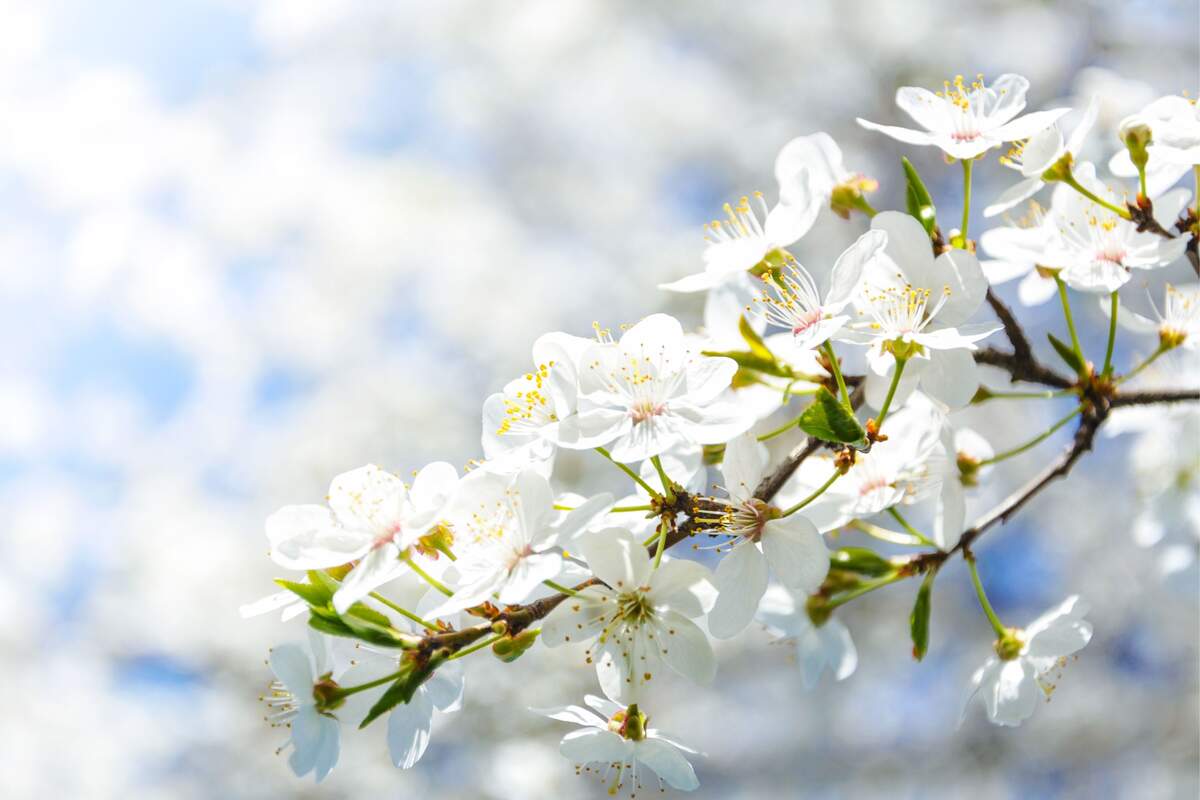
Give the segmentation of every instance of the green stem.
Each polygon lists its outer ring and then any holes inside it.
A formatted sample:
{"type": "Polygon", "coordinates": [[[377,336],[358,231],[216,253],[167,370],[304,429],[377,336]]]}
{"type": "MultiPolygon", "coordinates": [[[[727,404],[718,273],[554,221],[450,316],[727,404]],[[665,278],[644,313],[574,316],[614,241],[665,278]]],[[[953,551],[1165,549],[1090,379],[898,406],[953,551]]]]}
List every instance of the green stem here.
{"type": "Polygon", "coordinates": [[[1023,391],[997,391],[985,387],[986,396],[984,401],[992,399],[1051,399],[1069,395],[1075,393],[1071,390],[1064,389],[1055,391],[1051,390],[1021,392],[1023,391]]]}
{"type": "Polygon", "coordinates": [[[434,624],[427,621],[395,603],[384,596],[376,592],[371,592],[368,596],[384,605],[408,619],[420,625],[430,631],[436,632],[440,629],[434,624]]]}
{"type": "Polygon", "coordinates": [[[980,605],[997,635],[1002,638],[1008,635],[1008,631],[998,618],[987,597],[979,576],[975,558],[972,553],[965,558],[967,562],[980,605]]]}
{"type": "Polygon", "coordinates": [[[859,520],[854,520],[849,523],[849,526],[879,540],[904,546],[918,546],[923,544],[908,535],[893,531],[886,528],[859,520]]]}
{"type": "Polygon", "coordinates": [[[404,670],[400,670],[396,672],[357,686],[347,687],[339,687],[337,693],[338,698],[344,698],[375,687],[380,686],[395,680],[403,675],[404,670]]]}
{"type": "Polygon", "coordinates": [[[831,609],[836,608],[863,595],[908,577],[906,573],[899,571],[891,575],[874,581],[866,582],[828,601],[824,604],[826,608],[831,609]]]}
{"type": "Polygon", "coordinates": [[[1131,216],[1128,210],[1114,205],[1098,196],[1079,183],[1072,173],[1068,173],[1062,180],[1066,184],[1091,201],[1111,211],[1124,219],[1129,220],[1131,216]]]}
{"type": "Polygon", "coordinates": [[[485,648],[504,638],[505,634],[496,634],[469,646],[462,648],[449,657],[447,660],[455,660],[485,648]]]}
{"type": "Polygon", "coordinates": [[[550,580],[544,580],[543,584],[552,589],[559,592],[561,594],[569,596],[575,596],[579,593],[571,588],[562,585],[550,580]]]}
{"type": "Polygon", "coordinates": [[[1164,353],[1171,349],[1160,345],[1147,359],[1128,373],[1124,375],[1115,382],[1118,385],[1122,384],[1135,376],[1149,366],[1164,353]]]}
{"type": "Polygon", "coordinates": [[[887,511],[902,527],[907,533],[915,538],[922,544],[937,548],[937,544],[925,536],[912,526],[901,514],[895,507],[889,507],[887,511]]]}
{"type": "Polygon", "coordinates": [[[406,552],[401,558],[414,572],[431,586],[446,596],[452,596],[454,592],[435,578],[430,575],[417,565],[410,555],[406,552]]]}
{"type": "Polygon", "coordinates": [[[1137,166],[1139,181],[1139,193],[1141,197],[1148,197],[1146,178],[1145,163],[1140,163],[1135,166],[1137,166]]]}
{"type": "Polygon", "coordinates": [[[886,417],[895,394],[902,374],[908,359],[896,358],[896,366],[890,386],[883,405],[876,421],[876,430],[881,429],[883,422],[886,417]]]}
{"type": "Polygon", "coordinates": [[[647,491],[650,496],[655,498],[661,495],[654,489],[628,466],[617,461],[612,457],[608,450],[602,447],[598,447],[594,449],[621,470],[637,484],[647,491]]]}
{"type": "Polygon", "coordinates": [[[673,497],[673,484],[666,472],[661,462],[660,458],[658,455],[651,457],[651,461],[658,475],[665,494],[673,497]]]}
{"type": "Polygon", "coordinates": [[[822,346],[830,364],[830,370],[835,378],[843,404],[847,410],[853,413],[852,405],[847,387],[842,374],[837,356],[830,341],[826,340],[822,346]]]}
{"type": "Polygon", "coordinates": [[[799,420],[799,416],[790,420],[782,426],[766,433],[758,436],[757,440],[761,442],[766,441],[781,435],[796,427],[799,420]]]}
{"type": "Polygon", "coordinates": [[[1054,279],[1056,283],[1071,341],[1073,350],[1080,363],[1086,365],[1086,360],[1083,354],[1078,337],[1072,314],[1066,285],[1056,273],[1054,279]]]}
{"type": "Polygon", "coordinates": [[[668,518],[664,515],[661,521],[659,531],[658,543],[653,564],[653,568],[657,570],[661,563],[662,557],[665,550],[665,544],[669,527],[668,518]]]}
{"type": "Polygon", "coordinates": [[[979,462],[979,466],[994,464],[1025,452],[1046,439],[1085,409],[1086,404],[1081,404],[1068,414],[1056,422],[1047,430],[1038,436],[1019,446],[1010,450],[1002,452],[979,462]]]}
{"type": "Polygon", "coordinates": [[[841,470],[836,470],[830,478],[825,483],[804,499],[782,512],[781,517],[787,517],[803,508],[815,500],[829,488],[842,474],[841,470]]]}
{"type": "Polygon", "coordinates": [[[861,193],[858,193],[852,203],[854,207],[864,212],[868,217],[873,218],[878,212],[861,193]]]}
{"type": "Polygon", "coordinates": [[[1105,358],[1101,374],[1105,376],[1109,375],[1112,370],[1112,358],[1114,350],[1117,327],[1117,323],[1119,307],[1119,299],[1118,292],[1114,290],[1111,294],[1110,322],[1106,350],[1105,358]]]}
{"type": "Polygon", "coordinates": [[[962,218],[960,230],[960,234],[962,242],[961,249],[968,249],[968,231],[972,189],[972,177],[973,159],[962,159],[963,168],[964,190],[964,198],[962,218]]]}

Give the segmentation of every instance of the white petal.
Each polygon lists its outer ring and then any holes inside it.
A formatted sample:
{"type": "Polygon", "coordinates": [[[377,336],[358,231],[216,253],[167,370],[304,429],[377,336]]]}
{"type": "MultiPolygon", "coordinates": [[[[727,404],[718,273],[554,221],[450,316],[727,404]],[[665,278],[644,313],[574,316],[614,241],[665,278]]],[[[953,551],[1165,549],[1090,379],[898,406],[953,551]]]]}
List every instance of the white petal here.
{"type": "Polygon", "coordinates": [[[857,123],[863,128],[880,132],[896,140],[910,144],[919,145],[929,145],[934,143],[934,136],[927,132],[914,130],[895,126],[884,125],[868,121],[861,118],[856,118],[857,123]]]}
{"type": "Polygon", "coordinates": [[[935,262],[936,283],[923,285],[936,291],[948,288],[950,293],[936,317],[937,325],[954,326],[967,321],[982,305],[988,288],[988,283],[975,254],[962,250],[954,249],[938,256],[935,262]]]}
{"type": "Polygon", "coordinates": [[[970,352],[965,349],[931,351],[928,364],[921,375],[920,381],[922,390],[953,409],[965,407],[975,395],[979,387],[978,368],[970,352]]]}
{"type": "Polygon", "coordinates": [[[716,602],[708,616],[708,627],[713,636],[724,639],[733,637],[745,629],[753,619],[756,610],[768,583],[767,561],[754,543],[745,542],[736,546],[722,558],[715,571],[714,582],[718,590],[716,602]]]}
{"type": "Polygon", "coordinates": [[[704,632],[692,621],[674,611],[666,611],[656,623],[660,642],[662,646],[660,657],[667,665],[680,674],[701,685],[710,684],[716,674],[716,663],[711,646],[704,632]]]}
{"type": "Polygon", "coordinates": [[[911,86],[898,88],[894,99],[898,107],[909,115],[913,120],[926,129],[932,131],[941,131],[947,129],[950,122],[947,116],[947,101],[924,88],[911,86]]]}
{"type": "Polygon", "coordinates": [[[830,618],[820,630],[824,641],[829,663],[836,680],[843,681],[855,672],[858,660],[856,648],[850,633],[846,626],[836,619],[830,618]]]}
{"type": "Polygon", "coordinates": [[[748,432],[735,438],[727,444],[721,467],[725,490],[734,502],[743,502],[751,498],[755,489],[762,478],[767,462],[767,448],[759,442],[754,434],[748,432]]]}
{"type": "Polygon", "coordinates": [[[943,480],[937,501],[934,522],[933,537],[936,544],[943,550],[952,549],[958,542],[964,529],[966,510],[964,489],[956,475],[943,480]]]}
{"type": "Polygon", "coordinates": [[[702,272],[686,276],[673,282],[659,284],[658,288],[663,290],[681,293],[691,293],[710,290],[731,279],[742,270],[740,269],[735,271],[725,272],[715,270],[702,272]]]}
{"type": "Polygon", "coordinates": [[[811,594],[817,590],[828,573],[830,564],[828,551],[823,538],[811,522],[797,513],[781,519],[772,520],[767,523],[761,540],[764,553],[774,573],[784,585],[796,591],[811,594]]]}
{"type": "Polygon", "coordinates": [[[271,557],[274,562],[288,569],[319,569],[345,564],[362,556],[371,547],[371,536],[365,532],[348,530],[339,525],[328,508],[316,505],[285,506],[270,516],[265,523],[266,532],[271,548],[271,557]]]}
{"type": "Polygon", "coordinates": [[[765,221],[764,229],[770,243],[776,246],[785,247],[799,240],[812,226],[820,210],[822,204],[819,199],[809,191],[803,191],[810,186],[806,175],[795,184],[796,191],[789,193],[789,203],[781,202],[770,211],[765,221]]]}
{"type": "Polygon", "coordinates": [[[1006,282],[1025,275],[1033,269],[1033,264],[1028,262],[997,260],[986,260],[979,263],[991,286],[1006,282]]]}
{"type": "Polygon", "coordinates": [[[895,211],[885,211],[876,214],[871,223],[872,230],[883,231],[887,236],[884,252],[904,274],[906,280],[914,286],[921,288],[940,288],[945,279],[939,281],[934,269],[934,259],[931,240],[919,222],[909,214],[895,211]]]}
{"type": "Polygon", "coordinates": [[[404,570],[404,565],[399,560],[400,551],[395,545],[388,543],[373,549],[352,569],[334,595],[333,601],[335,611],[340,614],[344,613],[349,607],[363,598],[380,586],[391,580],[404,570]]]}
{"type": "Polygon", "coordinates": [[[465,688],[465,679],[464,672],[459,662],[448,662],[439,667],[420,689],[425,691],[434,707],[446,714],[460,709],[465,688]]]}
{"type": "Polygon", "coordinates": [[[1033,112],[1017,118],[991,131],[989,135],[1002,141],[1014,141],[1027,138],[1051,125],[1064,115],[1069,112],[1070,108],[1061,108],[1044,111],[1033,112]]]}
{"type": "Polygon", "coordinates": [[[307,698],[311,696],[314,680],[311,661],[308,652],[304,646],[296,643],[289,643],[272,648],[269,655],[269,665],[274,674],[296,698],[307,698]]]}
{"type": "Polygon", "coordinates": [[[607,608],[611,606],[611,601],[601,602],[599,593],[592,589],[588,589],[573,597],[569,597],[558,605],[543,621],[541,639],[547,647],[555,647],[568,643],[576,643],[588,640],[595,634],[607,608]]]}
{"type": "Polygon", "coordinates": [[[684,791],[691,791],[699,787],[699,782],[691,765],[685,757],[674,747],[666,742],[655,739],[647,738],[635,744],[635,756],[638,761],[649,767],[666,783],[676,789],[684,791]]]}
{"type": "Polygon", "coordinates": [[[408,769],[414,766],[424,754],[429,742],[433,709],[432,703],[426,692],[417,690],[409,703],[397,705],[389,714],[387,729],[387,737],[389,753],[394,765],[402,769],[408,769]]]}
{"type": "Polygon", "coordinates": [[[1045,185],[1039,175],[1037,176],[1026,178],[1004,190],[998,198],[991,204],[984,208],[984,217],[993,217],[1018,205],[1038,192],[1045,185]]]}
{"type": "Polygon", "coordinates": [[[562,568],[562,558],[557,552],[550,553],[536,553],[521,558],[509,576],[507,581],[499,593],[499,601],[504,604],[515,604],[525,601],[534,590],[545,580],[552,580],[558,576],[562,568]]]}
{"type": "Polygon", "coordinates": [[[626,529],[609,528],[601,531],[590,533],[580,539],[580,550],[594,574],[618,592],[645,585],[650,577],[650,561],[646,551],[626,529]]]}
{"type": "Polygon", "coordinates": [[[1043,304],[1057,294],[1057,286],[1053,278],[1045,278],[1035,270],[1031,270],[1025,277],[1018,286],[1018,298],[1024,306],[1031,307],[1043,304]]]}
{"type": "Polygon", "coordinates": [[[336,476],[331,483],[328,501],[339,521],[348,526],[357,526],[367,530],[376,531],[384,530],[400,521],[402,508],[407,496],[407,492],[401,479],[395,475],[371,464],[336,476]]]}
{"type": "Polygon", "coordinates": [[[862,282],[865,266],[874,259],[887,246],[888,236],[887,231],[880,229],[872,229],[862,235],[839,256],[833,268],[830,287],[826,300],[826,306],[836,311],[850,301],[858,290],[862,282]]]}
{"type": "Polygon", "coordinates": [[[1032,715],[1041,692],[1033,669],[1024,658],[1019,658],[1002,663],[995,684],[991,687],[992,691],[984,694],[990,720],[997,724],[1008,726],[1016,726],[1032,715]]]}
{"type": "Polygon", "coordinates": [[[447,462],[432,462],[421,469],[415,478],[409,494],[410,499],[415,507],[436,513],[449,502],[458,484],[459,476],[457,469],[447,462]]]}
{"type": "Polygon", "coordinates": [[[728,388],[738,368],[737,364],[733,359],[721,357],[699,357],[688,363],[685,373],[686,389],[686,396],[689,402],[703,405],[712,401],[728,388]]]}
{"type": "Polygon", "coordinates": [[[606,729],[607,720],[602,718],[589,709],[575,705],[542,709],[529,709],[535,713],[553,719],[592,728],[599,728],[606,729]]]}
{"type": "Polygon", "coordinates": [[[625,763],[633,745],[612,731],[589,728],[588,729],[573,731],[565,736],[559,745],[561,754],[575,764],[604,763],[625,763]]]}
{"type": "Polygon", "coordinates": [[[693,595],[698,586],[709,581],[709,571],[705,566],[697,562],[680,558],[674,558],[668,561],[664,560],[658,569],[651,574],[649,581],[650,590],[649,594],[653,603],[672,606],[677,611],[690,615],[694,608],[685,608],[689,599],[694,599],[693,595]]]}

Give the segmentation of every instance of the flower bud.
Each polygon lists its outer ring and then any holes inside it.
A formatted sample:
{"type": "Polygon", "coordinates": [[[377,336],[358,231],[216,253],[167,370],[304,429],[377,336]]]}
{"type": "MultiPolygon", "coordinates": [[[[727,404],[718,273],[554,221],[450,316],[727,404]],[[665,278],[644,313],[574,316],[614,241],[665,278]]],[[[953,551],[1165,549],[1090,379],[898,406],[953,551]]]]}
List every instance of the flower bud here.
{"type": "Polygon", "coordinates": [[[521,657],[535,643],[539,630],[526,630],[514,637],[507,637],[499,640],[492,645],[492,651],[495,656],[505,663],[510,663],[521,657]]]}
{"type": "Polygon", "coordinates": [[[1005,661],[1010,661],[1015,659],[1019,656],[1024,644],[1020,636],[1020,630],[1016,628],[1010,628],[1006,630],[1005,635],[997,639],[994,645],[995,652],[1000,660],[1005,661]]]}
{"type": "Polygon", "coordinates": [[[1120,125],[1118,134],[1120,139],[1125,145],[1129,152],[1131,160],[1140,170],[1145,168],[1149,157],[1147,148],[1153,139],[1152,129],[1144,119],[1135,115],[1124,119],[1120,125]]]}
{"type": "Polygon", "coordinates": [[[830,205],[831,210],[843,219],[848,219],[854,210],[860,210],[867,214],[867,207],[864,201],[864,193],[875,192],[879,185],[877,180],[864,176],[858,175],[845,182],[839,184],[834,187],[831,194],[830,205]]]}

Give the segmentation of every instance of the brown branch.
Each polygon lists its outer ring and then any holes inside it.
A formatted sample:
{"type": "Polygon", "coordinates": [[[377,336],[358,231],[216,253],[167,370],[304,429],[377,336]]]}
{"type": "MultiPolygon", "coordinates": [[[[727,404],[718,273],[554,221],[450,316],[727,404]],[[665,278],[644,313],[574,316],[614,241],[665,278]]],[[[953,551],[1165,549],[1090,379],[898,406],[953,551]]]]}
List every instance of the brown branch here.
{"type": "Polygon", "coordinates": [[[1013,347],[1013,356],[1017,361],[1031,363],[1035,361],[1031,346],[1022,328],[1008,306],[988,287],[986,294],[986,300],[991,307],[1002,324],[1006,335],[1013,347]]]}
{"type": "Polygon", "coordinates": [[[1200,389],[1196,390],[1122,392],[1113,397],[1109,405],[1113,407],[1194,401],[1200,401],[1200,389]]]}
{"type": "Polygon", "coordinates": [[[992,347],[978,349],[973,353],[976,363],[998,367],[1008,372],[1013,383],[1020,381],[1031,382],[1062,389],[1071,388],[1075,385],[1073,381],[1046,367],[1034,358],[1024,359],[1018,357],[1016,353],[1007,353],[992,347]]]}

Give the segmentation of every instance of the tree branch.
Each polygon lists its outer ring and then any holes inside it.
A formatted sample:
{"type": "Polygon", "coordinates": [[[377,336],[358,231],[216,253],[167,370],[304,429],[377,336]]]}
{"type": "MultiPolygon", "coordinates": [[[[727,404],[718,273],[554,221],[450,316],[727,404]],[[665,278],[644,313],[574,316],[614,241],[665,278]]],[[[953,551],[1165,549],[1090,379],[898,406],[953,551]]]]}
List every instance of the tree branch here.
{"type": "Polygon", "coordinates": [[[978,349],[973,353],[976,363],[998,367],[1007,371],[1011,377],[1011,382],[1025,381],[1063,389],[1071,388],[1075,385],[1073,381],[1044,366],[1034,358],[1022,359],[1015,353],[1007,353],[992,347],[978,349]]]}
{"type": "Polygon", "coordinates": [[[1200,401],[1200,389],[1194,390],[1121,392],[1113,397],[1109,405],[1113,407],[1194,401],[1200,401]]]}

